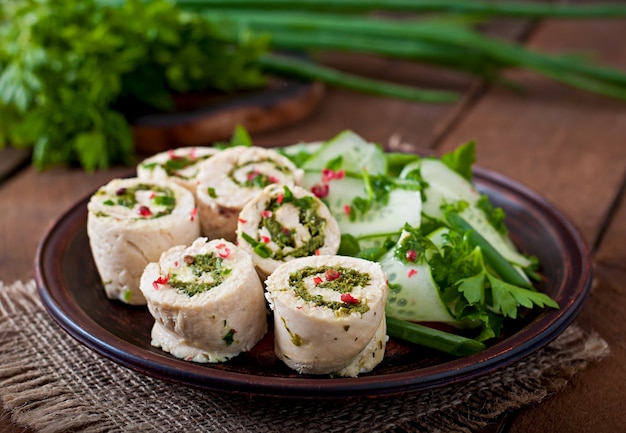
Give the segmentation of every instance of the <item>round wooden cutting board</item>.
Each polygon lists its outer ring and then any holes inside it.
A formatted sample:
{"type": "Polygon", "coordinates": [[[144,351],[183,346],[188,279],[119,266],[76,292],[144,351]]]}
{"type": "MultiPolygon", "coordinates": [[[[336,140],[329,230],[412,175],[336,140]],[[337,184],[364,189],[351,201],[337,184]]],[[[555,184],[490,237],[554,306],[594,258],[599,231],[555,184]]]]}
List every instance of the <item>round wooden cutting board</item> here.
{"type": "Polygon", "coordinates": [[[253,91],[224,94],[205,94],[179,95],[175,98],[177,107],[175,112],[138,115],[130,119],[132,125],[136,151],[141,154],[153,154],[177,147],[209,145],[216,141],[229,139],[237,125],[241,125],[251,133],[265,131],[294,123],[305,118],[315,110],[323,98],[325,91],[324,84],[317,82],[305,82],[280,78],[271,80],[265,88],[253,91]]]}

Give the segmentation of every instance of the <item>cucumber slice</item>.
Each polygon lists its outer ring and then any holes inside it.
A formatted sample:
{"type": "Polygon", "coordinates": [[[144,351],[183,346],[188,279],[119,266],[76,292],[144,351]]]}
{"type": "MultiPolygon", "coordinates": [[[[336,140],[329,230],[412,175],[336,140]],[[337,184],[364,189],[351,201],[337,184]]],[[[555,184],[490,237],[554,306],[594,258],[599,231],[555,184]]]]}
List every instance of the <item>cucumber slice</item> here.
{"type": "Polygon", "coordinates": [[[462,329],[465,325],[453,317],[439,296],[439,290],[432,277],[431,270],[428,264],[424,262],[410,265],[394,257],[394,250],[390,250],[380,261],[381,268],[387,273],[390,286],[386,307],[386,313],[389,317],[418,322],[436,322],[445,323],[462,329]]]}
{"type": "MultiPolygon", "coordinates": [[[[400,233],[406,223],[415,226],[419,226],[421,219],[421,192],[401,189],[395,189],[390,192],[387,204],[376,206],[363,215],[359,215],[352,221],[345,206],[350,206],[355,197],[365,197],[365,191],[363,179],[348,175],[341,179],[332,180],[328,182],[328,195],[322,199],[327,205],[331,213],[337,221],[342,234],[350,234],[358,239],[380,234],[385,235],[392,233],[400,233]]],[[[310,190],[322,181],[319,173],[309,172],[304,175],[303,186],[310,190]]]]}
{"type": "MultiPolygon", "coordinates": [[[[510,241],[508,237],[504,236],[493,227],[489,222],[483,211],[475,207],[469,206],[458,214],[490,243],[505,259],[514,265],[523,268],[530,265],[530,260],[526,257],[519,253],[510,241]]],[[[522,269],[518,269],[522,275],[526,276],[522,269]]]]}
{"type": "MultiPolygon", "coordinates": [[[[474,328],[480,325],[478,321],[466,320],[460,321],[453,317],[445,303],[441,300],[439,288],[432,276],[432,271],[428,261],[433,252],[430,248],[416,254],[419,258],[422,253],[423,258],[415,263],[407,263],[395,257],[395,247],[382,257],[380,261],[381,266],[387,274],[390,287],[386,308],[386,314],[390,317],[417,322],[436,322],[445,323],[460,329],[474,328]]],[[[434,231],[427,236],[438,249],[446,242],[447,228],[441,228],[434,231]]],[[[397,244],[400,244],[405,235],[404,231],[397,244]]]]}
{"type": "Polygon", "coordinates": [[[437,219],[441,219],[443,215],[441,209],[442,204],[447,203],[453,203],[462,200],[470,204],[475,204],[480,197],[480,194],[473,184],[455,171],[451,169],[440,160],[431,158],[424,158],[409,164],[400,172],[400,178],[406,178],[409,173],[415,170],[419,170],[421,177],[427,184],[424,190],[423,212],[430,217],[437,219]]]}
{"type": "Polygon", "coordinates": [[[365,170],[372,175],[385,174],[387,169],[387,165],[383,150],[377,145],[373,143],[365,141],[363,138],[351,131],[344,131],[324,143],[312,157],[305,161],[301,168],[307,171],[321,170],[328,167],[329,162],[342,158],[341,169],[350,173],[358,174],[365,170]]]}
{"type": "Polygon", "coordinates": [[[412,170],[419,169],[422,179],[428,184],[424,191],[425,199],[422,205],[422,212],[432,218],[441,219],[442,215],[441,206],[446,203],[452,203],[463,200],[470,205],[460,215],[478,232],[504,257],[510,262],[523,268],[529,265],[530,261],[518,252],[508,237],[502,235],[490,224],[484,212],[475,206],[481,195],[472,183],[437,159],[424,158],[406,166],[401,173],[399,177],[406,177],[412,170]]]}
{"type": "Polygon", "coordinates": [[[319,141],[314,141],[316,142],[308,143],[303,142],[287,145],[289,146],[278,147],[277,151],[292,160],[305,160],[310,158],[317,152],[318,152],[324,143],[325,142],[319,141]],[[307,155],[307,157],[303,159],[302,155],[307,155]]]}

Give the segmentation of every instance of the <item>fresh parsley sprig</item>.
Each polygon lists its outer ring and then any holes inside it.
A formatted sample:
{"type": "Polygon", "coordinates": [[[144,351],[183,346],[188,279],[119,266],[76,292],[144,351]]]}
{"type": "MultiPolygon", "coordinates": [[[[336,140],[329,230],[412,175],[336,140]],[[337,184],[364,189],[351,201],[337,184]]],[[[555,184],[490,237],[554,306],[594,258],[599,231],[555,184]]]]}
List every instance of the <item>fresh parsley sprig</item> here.
{"type": "Polygon", "coordinates": [[[266,80],[255,60],[267,49],[267,38],[241,33],[237,39],[223,37],[223,29],[194,14],[181,11],[175,4],[165,0],[150,1],[130,0],[111,6],[92,0],[76,2],[60,2],[52,0],[25,0],[17,2],[0,2],[0,148],[8,144],[17,147],[33,147],[33,163],[39,169],[59,164],[79,164],[87,170],[103,168],[115,163],[131,163],[134,152],[131,131],[124,113],[128,106],[141,104],[163,110],[173,108],[172,94],[211,89],[226,91],[261,86],[266,80]]]}
{"type": "MultiPolygon", "coordinates": [[[[429,262],[432,268],[434,279],[441,290],[442,298],[458,320],[479,320],[483,328],[477,339],[486,340],[498,336],[502,321],[507,318],[516,319],[520,314],[520,309],[538,307],[559,308],[558,304],[546,294],[536,291],[522,278],[518,279],[510,274],[500,275],[487,264],[482,248],[471,241],[467,232],[460,232],[452,229],[445,235],[446,241],[438,254],[434,254],[429,262]],[[518,284],[511,283],[510,280],[518,281],[518,284]]],[[[514,268],[516,275],[521,276],[514,268]]]]}

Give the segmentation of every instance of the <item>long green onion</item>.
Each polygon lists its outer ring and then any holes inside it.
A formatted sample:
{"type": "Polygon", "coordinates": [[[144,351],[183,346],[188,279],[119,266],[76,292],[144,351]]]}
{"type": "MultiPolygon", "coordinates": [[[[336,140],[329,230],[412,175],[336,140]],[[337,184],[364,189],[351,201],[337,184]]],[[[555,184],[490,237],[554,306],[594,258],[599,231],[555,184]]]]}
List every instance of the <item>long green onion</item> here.
{"type": "Polygon", "coordinates": [[[418,102],[441,103],[451,103],[459,98],[454,92],[443,91],[421,90],[410,87],[380,81],[345,73],[304,60],[277,54],[266,54],[258,59],[259,64],[267,70],[281,75],[303,77],[318,80],[350,89],[379,95],[406,99],[418,102]]]}
{"type": "Polygon", "coordinates": [[[415,323],[406,321],[390,317],[386,317],[387,331],[389,336],[413,343],[418,345],[460,357],[468,356],[479,352],[485,349],[485,344],[480,341],[439,330],[415,323]]]}
{"type": "Polygon", "coordinates": [[[626,100],[626,75],[620,71],[587,63],[573,57],[548,55],[536,52],[515,44],[486,36],[461,23],[441,20],[394,20],[362,16],[347,16],[325,13],[276,11],[270,12],[243,10],[209,11],[204,14],[205,18],[216,23],[228,23],[257,32],[269,35],[271,46],[276,49],[352,51],[420,61],[476,74],[489,79],[496,77],[498,71],[507,67],[527,68],[561,83],[587,91],[619,99],[626,100]]]}
{"type": "Polygon", "coordinates": [[[502,1],[452,0],[300,0],[296,1],[290,0],[177,0],[179,5],[189,8],[225,8],[229,9],[242,8],[249,8],[273,10],[293,10],[326,11],[350,13],[364,13],[374,11],[409,12],[416,13],[431,12],[465,14],[475,14],[483,16],[492,16],[516,18],[594,18],[626,16],[626,5],[615,3],[581,4],[564,4],[541,2],[502,1]]]}
{"type": "Polygon", "coordinates": [[[453,229],[461,233],[466,233],[471,244],[481,249],[484,259],[499,276],[502,280],[511,284],[534,290],[532,284],[521,275],[492,245],[458,214],[450,212],[446,212],[445,217],[453,229]]]}

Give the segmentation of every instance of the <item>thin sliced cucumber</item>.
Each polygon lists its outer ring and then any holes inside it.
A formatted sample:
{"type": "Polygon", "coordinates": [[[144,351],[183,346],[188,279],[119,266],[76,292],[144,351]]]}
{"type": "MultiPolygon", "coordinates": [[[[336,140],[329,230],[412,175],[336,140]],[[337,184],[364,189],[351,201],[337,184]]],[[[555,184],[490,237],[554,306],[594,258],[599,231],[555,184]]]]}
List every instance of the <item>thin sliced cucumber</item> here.
{"type": "Polygon", "coordinates": [[[309,159],[311,157],[321,148],[324,142],[301,142],[281,147],[276,148],[277,151],[282,154],[291,159],[297,160],[297,161],[309,159]],[[307,155],[307,158],[302,158],[301,154],[302,155],[307,155]]]}
{"type": "Polygon", "coordinates": [[[373,175],[381,174],[385,174],[387,169],[387,164],[384,152],[379,146],[373,143],[365,141],[363,138],[351,131],[344,131],[333,138],[325,142],[302,166],[305,171],[320,170],[328,168],[331,163],[340,159],[341,161],[338,168],[350,173],[359,174],[364,170],[373,175]]]}
{"type": "MultiPolygon", "coordinates": [[[[421,219],[421,195],[419,191],[396,189],[390,191],[386,205],[378,204],[364,214],[357,214],[356,218],[351,219],[350,212],[353,200],[357,197],[366,197],[363,179],[347,175],[345,177],[327,182],[328,188],[328,195],[323,200],[337,221],[342,234],[349,234],[357,238],[368,237],[375,235],[400,232],[406,223],[415,226],[419,226],[421,219]]],[[[304,177],[304,187],[311,190],[321,182],[321,174],[312,172],[307,172],[304,177]]]]}
{"type": "Polygon", "coordinates": [[[390,286],[386,307],[386,313],[389,317],[418,322],[439,322],[457,325],[457,321],[450,313],[438,295],[438,290],[432,278],[430,267],[426,264],[408,265],[393,257],[393,253],[388,253],[380,261],[382,269],[387,273],[390,286]]]}
{"type": "Polygon", "coordinates": [[[399,177],[406,177],[412,170],[419,170],[421,177],[427,185],[424,191],[424,199],[422,210],[424,214],[436,219],[443,219],[442,204],[464,201],[470,205],[460,215],[479,233],[503,256],[510,262],[522,268],[529,266],[530,262],[526,257],[519,253],[508,237],[501,234],[490,224],[484,212],[475,206],[481,195],[472,183],[444,164],[441,160],[430,158],[423,159],[407,165],[401,173],[399,177]]]}
{"type": "MultiPolygon", "coordinates": [[[[468,323],[459,321],[452,316],[444,302],[440,298],[439,289],[432,276],[431,268],[423,258],[414,263],[407,263],[395,257],[395,249],[392,249],[380,259],[380,265],[387,274],[390,288],[386,306],[386,314],[390,317],[417,322],[442,322],[460,328],[466,327],[468,323]]],[[[418,257],[425,252],[417,252],[418,257]]],[[[401,237],[399,243],[403,242],[401,237]]]]}
{"type": "MultiPolygon", "coordinates": [[[[519,253],[508,239],[510,239],[503,235],[494,228],[489,222],[483,211],[475,207],[471,206],[463,210],[459,215],[488,241],[506,260],[513,264],[523,268],[530,265],[530,260],[526,257],[519,253]]],[[[520,274],[525,275],[522,270],[520,274]]]]}
{"type": "Polygon", "coordinates": [[[441,209],[442,204],[447,203],[453,203],[462,200],[470,204],[475,204],[481,196],[472,183],[446,165],[441,160],[430,158],[424,158],[409,164],[401,171],[400,178],[406,178],[413,170],[419,170],[421,178],[426,184],[424,191],[423,213],[431,217],[437,219],[441,219],[443,215],[441,209]]]}

